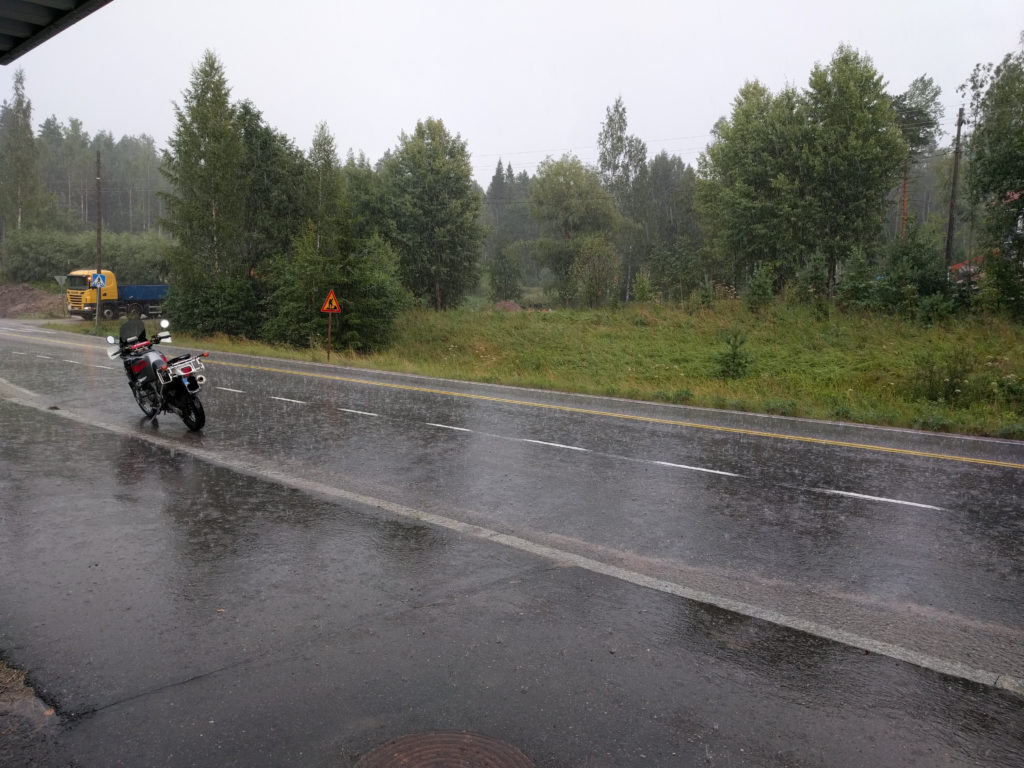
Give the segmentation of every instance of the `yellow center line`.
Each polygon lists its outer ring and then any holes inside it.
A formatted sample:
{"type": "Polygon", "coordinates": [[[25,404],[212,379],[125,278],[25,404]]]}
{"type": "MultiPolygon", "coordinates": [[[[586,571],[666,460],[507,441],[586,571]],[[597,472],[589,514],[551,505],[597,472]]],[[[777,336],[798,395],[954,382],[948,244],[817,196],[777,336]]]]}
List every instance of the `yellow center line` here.
{"type": "MultiPolygon", "coordinates": [[[[703,430],[707,431],[844,448],[890,454],[1020,470],[1024,470],[1024,463],[1020,463],[890,447],[885,446],[715,425],[606,411],[492,396],[395,383],[381,382],[359,378],[207,359],[206,364],[219,365],[261,371],[308,377],[371,386],[527,407],[632,421],[703,430]]],[[[97,346],[53,339],[38,339],[32,338],[37,341],[96,350],[97,346]]],[[[25,339],[25,334],[6,333],[0,330],[0,336],[25,339]]]]}
{"type": "Polygon", "coordinates": [[[349,383],[511,405],[639,422],[704,430],[708,431],[860,450],[1014,469],[1024,470],[1024,464],[1004,461],[890,447],[885,446],[771,432],[630,414],[486,395],[460,392],[435,388],[379,381],[321,373],[307,372],[264,366],[228,362],[221,360],[210,360],[206,363],[276,373],[289,374],[349,383]]]}

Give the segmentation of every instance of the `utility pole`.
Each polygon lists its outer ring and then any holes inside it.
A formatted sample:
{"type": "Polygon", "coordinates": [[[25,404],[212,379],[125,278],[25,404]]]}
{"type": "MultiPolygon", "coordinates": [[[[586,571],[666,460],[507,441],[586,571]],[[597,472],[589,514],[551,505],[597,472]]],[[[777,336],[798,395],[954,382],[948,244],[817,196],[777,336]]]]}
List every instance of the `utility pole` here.
{"type": "MultiPolygon", "coordinates": [[[[96,211],[96,247],[97,259],[96,276],[102,276],[102,217],[101,194],[101,152],[97,149],[96,168],[96,194],[97,198],[96,211]]],[[[98,328],[102,304],[102,293],[103,287],[97,284],[96,289],[95,326],[98,328]]]]}
{"type": "Polygon", "coordinates": [[[906,240],[906,232],[908,219],[909,183],[909,164],[910,160],[909,155],[905,162],[903,178],[902,203],[901,225],[900,238],[906,240]]]}
{"type": "Polygon", "coordinates": [[[945,265],[947,272],[952,265],[952,249],[954,230],[954,219],[958,181],[960,156],[961,130],[964,120],[964,110],[962,106],[958,113],[956,137],[955,141],[954,162],[950,198],[950,202],[945,249],[945,265]]]}

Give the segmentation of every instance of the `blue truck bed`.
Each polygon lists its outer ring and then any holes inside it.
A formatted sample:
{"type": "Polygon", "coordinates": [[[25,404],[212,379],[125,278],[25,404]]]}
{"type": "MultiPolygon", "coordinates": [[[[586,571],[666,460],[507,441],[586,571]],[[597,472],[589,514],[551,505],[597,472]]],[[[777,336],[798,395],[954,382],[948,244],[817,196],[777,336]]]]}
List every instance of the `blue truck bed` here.
{"type": "Polygon", "coordinates": [[[118,302],[124,302],[159,301],[167,297],[168,289],[168,285],[128,285],[118,284],[118,302]]]}

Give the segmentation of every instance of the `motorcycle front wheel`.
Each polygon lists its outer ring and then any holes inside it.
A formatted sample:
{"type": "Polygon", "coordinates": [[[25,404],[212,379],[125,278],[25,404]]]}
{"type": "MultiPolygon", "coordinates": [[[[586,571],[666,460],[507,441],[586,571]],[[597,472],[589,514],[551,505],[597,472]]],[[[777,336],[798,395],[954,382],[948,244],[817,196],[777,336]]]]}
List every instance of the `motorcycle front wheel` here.
{"type": "Polygon", "coordinates": [[[142,387],[132,387],[134,396],[140,408],[147,417],[152,418],[158,413],[159,408],[158,401],[158,397],[151,385],[142,387]]]}
{"type": "Polygon", "coordinates": [[[186,398],[181,408],[181,416],[184,423],[190,431],[198,431],[202,429],[205,424],[205,413],[201,402],[198,396],[193,395],[186,398]]]}

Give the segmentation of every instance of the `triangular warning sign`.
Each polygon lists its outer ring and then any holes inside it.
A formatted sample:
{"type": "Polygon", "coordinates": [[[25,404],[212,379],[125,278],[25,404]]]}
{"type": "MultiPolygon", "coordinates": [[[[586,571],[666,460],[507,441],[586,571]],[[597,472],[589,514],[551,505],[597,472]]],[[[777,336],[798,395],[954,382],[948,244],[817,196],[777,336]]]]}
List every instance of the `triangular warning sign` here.
{"type": "Polygon", "coordinates": [[[341,311],[340,305],[332,289],[329,293],[320,310],[323,313],[340,313],[341,311]]]}

